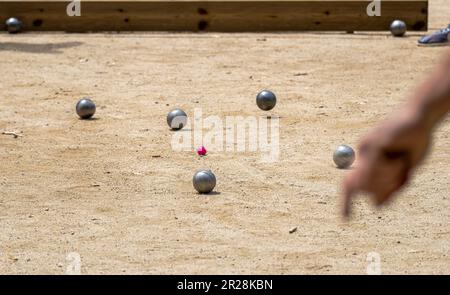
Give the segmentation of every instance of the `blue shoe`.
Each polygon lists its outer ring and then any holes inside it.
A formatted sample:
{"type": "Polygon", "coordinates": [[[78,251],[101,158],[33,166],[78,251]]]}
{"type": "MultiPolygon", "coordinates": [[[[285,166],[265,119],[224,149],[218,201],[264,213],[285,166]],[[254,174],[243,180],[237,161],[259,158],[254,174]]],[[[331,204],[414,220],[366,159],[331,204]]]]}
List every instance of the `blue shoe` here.
{"type": "Polygon", "coordinates": [[[419,47],[420,46],[437,46],[450,45],[450,24],[447,28],[443,29],[432,34],[427,36],[422,37],[418,42],[419,47]]]}

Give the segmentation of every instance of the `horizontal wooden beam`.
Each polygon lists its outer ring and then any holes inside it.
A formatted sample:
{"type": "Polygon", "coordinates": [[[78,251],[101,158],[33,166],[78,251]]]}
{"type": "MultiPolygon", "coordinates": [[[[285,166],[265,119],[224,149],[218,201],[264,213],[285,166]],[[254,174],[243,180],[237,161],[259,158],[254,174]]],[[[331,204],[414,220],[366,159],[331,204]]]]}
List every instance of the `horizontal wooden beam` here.
{"type": "Polygon", "coordinates": [[[53,0],[43,1],[6,1],[0,0],[0,20],[3,24],[8,17],[18,17],[24,24],[24,31],[57,31],[78,32],[101,31],[201,31],[234,32],[291,31],[386,31],[393,20],[400,19],[406,22],[409,30],[420,31],[427,30],[428,16],[428,0],[381,0],[381,16],[368,16],[366,11],[370,1],[349,0],[345,1],[333,0],[324,1],[312,0],[272,1],[268,0],[196,1],[191,0],[172,1],[168,0],[132,1],[81,1],[81,16],[67,16],[66,9],[70,1],[57,1],[53,0]]]}

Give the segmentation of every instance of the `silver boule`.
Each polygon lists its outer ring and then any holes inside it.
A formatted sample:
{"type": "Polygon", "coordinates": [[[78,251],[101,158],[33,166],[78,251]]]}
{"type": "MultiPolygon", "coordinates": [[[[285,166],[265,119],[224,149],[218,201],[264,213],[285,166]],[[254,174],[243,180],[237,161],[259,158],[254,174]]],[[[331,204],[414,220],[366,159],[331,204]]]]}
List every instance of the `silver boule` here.
{"type": "Polygon", "coordinates": [[[187,122],[187,115],[183,110],[176,108],[169,112],[167,116],[167,123],[171,129],[175,130],[179,130],[186,126],[187,122]]]}
{"type": "Polygon", "coordinates": [[[256,102],[258,106],[261,110],[268,111],[274,108],[276,104],[277,100],[275,94],[272,92],[268,90],[264,90],[259,93],[258,94],[256,98],[256,102]]]}
{"type": "Polygon", "coordinates": [[[355,159],[355,153],[353,149],[349,146],[345,145],[341,145],[339,146],[338,146],[333,155],[333,159],[338,168],[343,169],[349,168],[353,163],[355,159]]]}
{"type": "Polygon", "coordinates": [[[12,34],[19,33],[22,29],[23,24],[22,23],[20,20],[14,17],[10,17],[12,18],[7,19],[5,23],[7,28],[8,32],[12,34]]]}
{"type": "Polygon", "coordinates": [[[90,118],[95,114],[96,110],[96,106],[94,102],[91,99],[87,98],[82,98],[84,99],[79,100],[76,106],[76,111],[78,115],[81,119],[88,119],[90,118]]]}
{"type": "Polygon", "coordinates": [[[393,36],[398,37],[404,36],[407,30],[407,28],[406,23],[400,20],[395,20],[391,23],[390,28],[390,30],[393,36]]]}
{"type": "Polygon", "coordinates": [[[208,170],[202,170],[195,173],[193,179],[193,185],[194,187],[199,193],[204,194],[210,193],[215,188],[216,184],[216,178],[212,171],[208,170]]]}

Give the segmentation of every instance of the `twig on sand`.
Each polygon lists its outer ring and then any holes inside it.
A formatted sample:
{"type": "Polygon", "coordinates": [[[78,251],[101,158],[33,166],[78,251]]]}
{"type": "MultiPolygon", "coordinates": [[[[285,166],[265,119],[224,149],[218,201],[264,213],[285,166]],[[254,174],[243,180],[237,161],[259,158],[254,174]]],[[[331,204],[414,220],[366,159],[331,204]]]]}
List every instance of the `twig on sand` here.
{"type": "Polygon", "coordinates": [[[4,135],[10,135],[14,137],[15,138],[21,137],[22,135],[18,133],[14,132],[5,131],[1,133],[4,135]]]}
{"type": "Polygon", "coordinates": [[[291,234],[296,232],[298,228],[296,227],[294,227],[290,229],[289,232],[291,234]]]}

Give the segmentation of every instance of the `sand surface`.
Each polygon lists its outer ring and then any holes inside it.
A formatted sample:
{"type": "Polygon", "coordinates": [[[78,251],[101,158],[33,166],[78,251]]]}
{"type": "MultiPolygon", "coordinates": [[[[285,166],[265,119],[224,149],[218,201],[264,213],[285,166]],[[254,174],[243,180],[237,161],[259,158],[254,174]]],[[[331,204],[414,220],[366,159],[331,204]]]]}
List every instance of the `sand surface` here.
{"type": "MultiPolygon", "coordinates": [[[[304,274],[309,273],[366,274],[368,252],[380,254],[382,272],[388,274],[450,273],[450,122],[446,121],[437,130],[431,155],[415,176],[409,188],[400,194],[389,208],[377,211],[364,197],[355,202],[353,219],[346,224],[339,216],[339,183],[346,171],[335,169],[331,152],[342,142],[356,147],[360,136],[404,101],[407,95],[439,59],[446,48],[420,48],[415,45],[419,35],[411,32],[406,38],[394,39],[387,32],[367,34],[310,33],[268,34],[44,34],[0,35],[0,132],[15,131],[20,137],[0,134],[0,274],[64,274],[71,263],[69,253],[77,252],[81,259],[83,274],[304,274]],[[272,89],[278,96],[278,104],[270,114],[280,116],[280,158],[272,163],[262,162],[260,152],[229,152],[211,151],[202,159],[193,151],[175,152],[171,147],[172,132],[168,129],[165,116],[173,107],[182,107],[191,117],[195,108],[201,108],[204,116],[250,116],[258,118],[266,115],[255,106],[255,93],[264,88],[272,89]],[[212,169],[218,180],[215,195],[197,195],[192,186],[192,173],[203,167],[212,169]],[[74,111],[75,101],[84,96],[91,96],[97,104],[96,120],[84,121],[78,119],[74,111]]],[[[450,23],[450,5],[447,0],[430,0],[430,31],[450,23]]]]}

